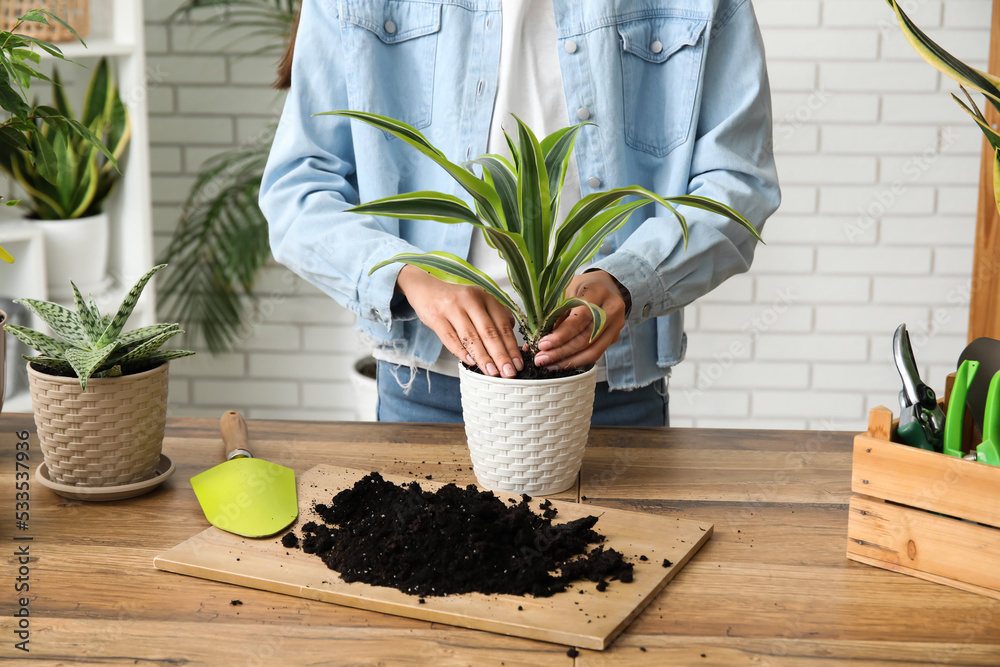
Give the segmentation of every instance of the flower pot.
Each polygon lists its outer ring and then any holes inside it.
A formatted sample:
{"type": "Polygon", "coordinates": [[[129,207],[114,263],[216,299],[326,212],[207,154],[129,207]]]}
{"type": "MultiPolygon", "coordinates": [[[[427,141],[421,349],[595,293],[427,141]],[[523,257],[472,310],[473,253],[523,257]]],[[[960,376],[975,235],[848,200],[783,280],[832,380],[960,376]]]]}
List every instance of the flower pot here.
{"type": "Polygon", "coordinates": [[[355,421],[377,421],[377,402],[378,394],[375,376],[376,360],[369,355],[356,361],[350,378],[355,398],[355,421]]]}
{"type": "Polygon", "coordinates": [[[554,494],[568,489],[576,482],[589,434],[596,382],[596,367],[570,377],[536,380],[494,378],[470,371],[460,364],[460,388],[465,428],[473,466],[479,484],[489,490],[537,495],[554,494]]]}
{"type": "Polygon", "coordinates": [[[57,300],[72,299],[73,295],[70,280],[74,282],[85,297],[92,292],[96,294],[108,288],[109,220],[107,214],[102,213],[91,217],[67,220],[31,220],[32,224],[41,228],[44,235],[48,298],[57,300]]]}
{"type": "Polygon", "coordinates": [[[79,378],[51,375],[37,370],[28,361],[28,375],[34,417],[49,479],[56,483],[84,487],[118,486],[143,481],[154,476],[160,456],[166,419],[168,388],[168,363],[142,373],[111,378],[90,378],[85,391],[81,390],[79,378]]]}

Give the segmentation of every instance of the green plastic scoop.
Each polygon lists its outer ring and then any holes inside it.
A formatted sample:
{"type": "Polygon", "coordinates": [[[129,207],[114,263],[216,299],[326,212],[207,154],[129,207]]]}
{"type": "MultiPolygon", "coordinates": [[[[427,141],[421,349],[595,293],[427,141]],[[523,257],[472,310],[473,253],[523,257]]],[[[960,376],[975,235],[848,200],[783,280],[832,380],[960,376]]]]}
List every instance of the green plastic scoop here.
{"type": "Polygon", "coordinates": [[[220,419],[220,429],[225,448],[230,449],[225,462],[191,478],[191,483],[205,516],[212,525],[229,532],[248,537],[266,537],[277,533],[295,521],[298,515],[298,509],[294,469],[251,457],[247,426],[241,415],[235,411],[228,411],[220,419]]]}

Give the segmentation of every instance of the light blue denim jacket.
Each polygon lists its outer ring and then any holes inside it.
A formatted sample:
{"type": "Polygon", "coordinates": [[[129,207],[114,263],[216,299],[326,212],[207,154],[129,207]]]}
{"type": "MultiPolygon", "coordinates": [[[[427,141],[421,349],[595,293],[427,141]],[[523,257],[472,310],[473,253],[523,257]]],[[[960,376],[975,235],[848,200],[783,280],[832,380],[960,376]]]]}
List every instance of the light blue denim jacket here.
{"type": "MultiPolygon", "coordinates": [[[[291,86],[262,182],[260,204],[269,224],[273,256],[352,311],[366,340],[431,364],[444,349],[434,333],[420,322],[394,287],[399,263],[367,275],[372,266],[401,252],[442,250],[466,257],[473,227],[371,217],[343,212],[351,205],[407,191],[438,190],[469,199],[442,169],[401,141],[361,123],[314,113],[340,109],[364,110],[396,118],[415,126],[454,162],[485,153],[497,82],[501,40],[501,0],[304,0],[296,45],[291,86]]],[[[636,183],[665,196],[690,193],[718,199],[739,210],[759,229],[780,201],[772,148],[770,96],[760,33],[749,0],[553,0],[569,125],[578,122],[577,111],[586,108],[596,126],[580,131],[575,152],[583,194],[636,183]]],[[[736,224],[696,209],[682,209],[690,225],[690,243],[685,253],[679,225],[668,211],[649,205],[608,238],[592,265],[613,274],[630,292],[633,306],[627,325],[605,355],[610,388],[642,387],[666,375],[684,356],[683,307],[750,266],[756,241],[736,224]]]]}

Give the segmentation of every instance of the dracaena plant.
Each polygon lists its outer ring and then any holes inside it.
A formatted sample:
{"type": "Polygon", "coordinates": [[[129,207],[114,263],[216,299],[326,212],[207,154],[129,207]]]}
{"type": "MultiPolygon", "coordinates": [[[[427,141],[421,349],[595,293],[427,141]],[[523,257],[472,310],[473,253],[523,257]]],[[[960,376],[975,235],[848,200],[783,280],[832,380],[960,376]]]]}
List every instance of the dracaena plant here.
{"type": "Polygon", "coordinates": [[[967,65],[937,44],[916,26],[895,0],[885,0],[894,11],[905,38],[922,58],[945,75],[959,83],[968,104],[952,92],[952,97],[976,122],[984,134],[993,151],[993,160],[994,172],[993,181],[995,202],[1000,212],[1000,133],[987,120],[965,88],[968,87],[983,93],[990,104],[1000,113],[1000,78],[967,65]]]}
{"type": "Polygon", "coordinates": [[[126,296],[114,316],[101,314],[92,296],[87,303],[72,282],[76,312],[57,304],[31,299],[21,299],[16,301],[38,315],[61,340],[26,327],[7,324],[4,328],[21,341],[40,352],[38,356],[24,356],[28,361],[52,374],[78,377],[84,390],[90,377],[112,377],[143,372],[173,359],[195,354],[191,351],[159,349],[168,339],[182,332],[178,324],[155,324],[123,333],[123,328],[132,313],[145,286],[152,276],[166,265],[161,264],[153,268],[139,279],[126,296]]]}
{"type": "Polygon", "coordinates": [[[413,265],[446,282],[480,287],[511,311],[521,328],[532,356],[538,352],[537,342],[553,329],[560,316],[576,306],[587,306],[593,315],[592,341],[605,326],[606,315],[600,307],[578,298],[564,295],[577,270],[593,257],[604,239],[623,224],[639,208],[655,201],[673,214],[681,228],[686,249],[688,234],[687,222],[674,206],[684,205],[709,211],[739,223],[760,240],[757,230],[739,213],[718,201],[695,195],[664,197],[639,186],[627,186],[585,196],[571,208],[562,224],[557,224],[560,197],[577,133],[590,122],[564,128],[540,140],[517,116],[516,139],[504,132],[512,159],[489,153],[462,165],[452,163],[419,132],[405,123],[374,114],[354,111],[324,112],[363,121],[395,136],[436,162],[473,197],[474,209],[455,196],[438,192],[422,191],[387,197],[347,209],[355,213],[452,223],[469,223],[480,229],[505,262],[512,287],[522,299],[523,309],[486,274],[453,254],[439,251],[400,254],[376,265],[371,272],[396,262],[413,265]],[[472,170],[481,167],[481,177],[472,170]]]}

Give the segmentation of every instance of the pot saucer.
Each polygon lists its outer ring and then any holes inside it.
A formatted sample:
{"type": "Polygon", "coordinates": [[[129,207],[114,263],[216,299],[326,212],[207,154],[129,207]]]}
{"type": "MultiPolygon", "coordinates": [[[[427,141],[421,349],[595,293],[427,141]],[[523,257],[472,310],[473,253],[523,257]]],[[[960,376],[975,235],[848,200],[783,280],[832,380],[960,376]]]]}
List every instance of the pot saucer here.
{"type": "Polygon", "coordinates": [[[131,498],[150,492],[169,478],[175,471],[175,465],[165,454],[161,454],[160,459],[156,467],[154,476],[148,480],[122,485],[102,487],[85,487],[68,485],[52,481],[49,477],[47,466],[43,461],[36,469],[35,478],[39,483],[61,496],[75,500],[94,501],[110,501],[131,498]]]}

